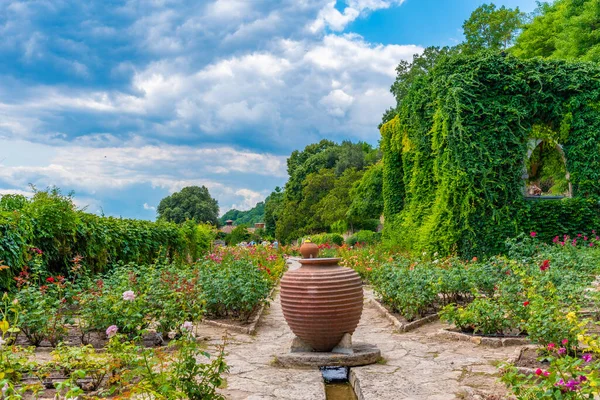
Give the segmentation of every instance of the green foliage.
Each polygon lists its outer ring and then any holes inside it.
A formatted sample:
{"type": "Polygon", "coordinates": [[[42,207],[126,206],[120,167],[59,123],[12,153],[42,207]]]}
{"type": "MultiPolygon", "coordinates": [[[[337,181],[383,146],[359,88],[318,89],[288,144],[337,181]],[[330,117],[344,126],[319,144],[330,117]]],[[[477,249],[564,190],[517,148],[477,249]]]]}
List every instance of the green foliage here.
{"type": "Polygon", "coordinates": [[[518,37],[515,47],[510,51],[515,55],[522,58],[545,57],[543,58],[589,61],[600,62],[600,36],[598,32],[598,24],[600,20],[600,0],[558,0],[551,3],[541,3],[532,21],[523,26],[523,33],[518,37]]]}
{"type": "Polygon", "coordinates": [[[183,188],[180,192],[175,193],[162,199],[157,209],[158,218],[169,222],[182,223],[189,219],[198,222],[202,222],[217,225],[219,208],[216,200],[211,197],[207,187],[192,186],[183,188]]]}
{"type": "Polygon", "coordinates": [[[285,243],[300,236],[327,231],[335,224],[338,229],[345,225],[351,228],[362,223],[362,217],[348,213],[352,200],[350,193],[355,184],[362,178],[363,170],[376,163],[380,156],[379,151],[364,143],[343,142],[339,144],[324,140],[316,144],[309,145],[302,151],[294,151],[288,160],[288,169],[289,179],[283,192],[279,191],[272,193],[265,206],[265,218],[267,233],[271,233],[275,224],[275,236],[285,243]]]}
{"type": "Polygon", "coordinates": [[[223,262],[216,262],[208,260],[198,265],[199,279],[206,301],[206,311],[209,316],[219,318],[229,317],[247,320],[258,305],[266,302],[271,286],[268,273],[247,260],[238,260],[230,259],[223,262]]]}
{"type": "Polygon", "coordinates": [[[310,241],[318,245],[323,244],[328,244],[332,245],[334,244],[340,246],[344,244],[344,239],[342,235],[335,233],[324,233],[322,234],[310,235],[310,241]]]}
{"type": "Polygon", "coordinates": [[[264,218],[266,234],[271,237],[275,237],[277,224],[284,206],[284,193],[280,187],[276,187],[274,191],[269,195],[265,201],[265,214],[264,218]]]}
{"type": "Polygon", "coordinates": [[[473,53],[479,51],[487,49],[496,50],[506,49],[512,45],[521,26],[525,14],[520,12],[518,7],[515,9],[509,9],[504,6],[498,8],[492,3],[488,4],[484,4],[477,8],[463,25],[464,33],[466,41],[462,46],[465,51],[473,53]]]}
{"type": "MultiPolygon", "coordinates": [[[[600,67],[590,63],[571,63],[560,61],[524,60],[488,53],[475,56],[457,55],[441,58],[430,73],[417,79],[402,102],[397,118],[382,126],[384,216],[386,220],[384,236],[388,242],[409,250],[459,254],[466,257],[500,251],[505,238],[514,236],[528,228],[529,223],[519,216],[536,209],[523,199],[524,183],[522,178],[529,139],[538,125],[548,126],[554,140],[562,145],[575,198],[600,199],[600,121],[596,105],[600,100],[600,67]]],[[[576,230],[594,229],[594,226],[578,226],[576,230]]],[[[530,220],[538,219],[530,214],[530,220]]]]}
{"type": "Polygon", "coordinates": [[[66,276],[77,271],[72,271],[75,265],[74,259],[82,259],[89,272],[104,272],[109,267],[117,262],[153,263],[159,256],[165,256],[173,260],[192,262],[207,252],[215,234],[213,228],[207,225],[197,225],[190,221],[186,222],[181,226],[163,221],[154,222],[139,220],[133,220],[99,216],[75,209],[71,195],[63,196],[57,188],[46,191],[36,192],[32,199],[4,197],[0,204],[0,258],[10,269],[0,270],[0,287],[9,288],[14,276],[32,260],[32,248],[40,249],[43,254],[42,267],[50,274],[58,274],[66,276]]]}
{"type": "Polygon", "coordinates": [[[381,240],[381,234],[376,232],[365,230],[361,230],[346,239],[346,243],[350,246],[353,246],[357,244],[366,245],[371,245],[377,243],[381,240]]]}
{"type": "Polygon", "coordinates": [[[245,211],[241,211],[234,209],[227,211],[219,220],[219,225],[225,225],[227,220],[232,220],[234,225],[240,225],[244,224],[247,225],[252,226],[256,223],[260,223],[264,222],[265,218],[265,202],[258,202],[255,207],[249,210],[245,211]]]}
{"type": "Polygon", "coordinates": [[[573,198],[565,198],[560,200],[537,200],[526,201],[519,213],[517,220],[521,229],[525,232],[536,232],[538,238],[548,243],[557,236],[562,240],[564,234],[576,238],[578,234],[587,234],[593,237],[592,230],[600,231],[600,205],[595,199],[573,198]]]}
{"type": "Polygon", "coordinates": [[[379,219],[383,212],[383,199],[382,195],[383,185],[383,163],[380,161],[367,169],[360,180],[355,183],[349,194],[352,201],[346,214],[347,218],[350,220],[358,221],[372,219],[379,219]]]}
{"type": "Polygon", "coordinates": [[[248,230],[248,227],[245,225],[239,225],[234,228],[230,234],[226,236],[225,240],[228,245],[236,245],[242,242],[247,242],[251,240],[251,234],[248,230]]]}

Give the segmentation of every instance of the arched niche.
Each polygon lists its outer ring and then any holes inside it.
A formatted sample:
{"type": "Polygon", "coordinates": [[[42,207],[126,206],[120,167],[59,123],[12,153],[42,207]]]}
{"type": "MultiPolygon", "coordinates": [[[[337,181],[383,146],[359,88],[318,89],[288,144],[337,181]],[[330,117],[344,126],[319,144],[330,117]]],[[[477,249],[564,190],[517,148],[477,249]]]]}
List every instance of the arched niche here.
{"type": "Polygon", "coordinates": [[[572,197],[572,184],[570,180],[570,175],[567,169],[567,162],[564,150],[561,145],[546,139],[536,139],[532,138],[528,140],[528,147],[523,176],[524,187],[523,191],[526,198],[541,199],[552,199],[568,197],[572,197]]]}

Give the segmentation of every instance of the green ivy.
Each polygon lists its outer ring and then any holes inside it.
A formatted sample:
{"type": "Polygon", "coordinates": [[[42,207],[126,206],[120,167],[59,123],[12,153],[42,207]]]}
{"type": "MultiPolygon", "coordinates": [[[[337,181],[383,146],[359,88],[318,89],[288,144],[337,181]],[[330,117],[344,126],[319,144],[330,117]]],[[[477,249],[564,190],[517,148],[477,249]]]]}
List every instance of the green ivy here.
{"type": "Polygon", "coordinates": [[[384,213],[386,220],[384,237],[388,243],[413,251],[423,250],[445,254],[455,253],[466,257],[502,251],[504,239],[534,228],[543,232],[544,237],[566,233],[571,234],[598,228],[598,202],[600,191],[600,67],[593,63],[520,59],[484,52],[476,56],[456,55],[441,59],[430,73],[415,80],[398,108],[398,116],[381,127],[384,169],[383,174],[384,213]],[[525,199],[523,173],[526,162],[529,139],[544,133],[552,143],[562,144],[574,200],[529,202],[525,199]],[[583,210],[583,216],[574,215],[576,210],[583,210]],[[590,200],[581,204],[580,199],[590,200]]]}

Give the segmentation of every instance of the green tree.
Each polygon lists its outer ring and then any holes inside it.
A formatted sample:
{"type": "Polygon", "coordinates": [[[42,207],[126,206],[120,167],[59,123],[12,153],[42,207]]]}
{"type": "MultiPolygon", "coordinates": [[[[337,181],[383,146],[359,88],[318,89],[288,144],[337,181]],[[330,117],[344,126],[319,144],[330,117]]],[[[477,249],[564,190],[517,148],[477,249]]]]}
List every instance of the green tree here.
{"type": "Polygon", "coordinates": [[[523,22],[524,16],[517,6],[515,10],[504,7],[498,8],[492,3],[480,6],[473,12],[468,20],[464,22],[463,28],[466,41],[463,45],[463,49],[468,52],[475,52],[486,49],[496,50],[507,49],[512,45],[523,22]]]}
{"type": "Polygon", "coordinates": [[[415,54],[411,63],[402,59],[396,68],[396,78],[390,89],[396,100],[396,107],[386,110],[382,118],[382,123],[379,127],[383,124],[393,119],[396,115],[399,107],[412,86],[419,80],[427,76],[441,58],[458,52],[457,48],[445,47],[428,47],[420,54],[415,54]]]}
{"type": "Polygon", "coordinates": [[[531,22],[523,26],[523,31],[517,39],[516,44],[511,50],[514,55],[524,58],[542,57],[546,58],[589,61],[600,62],[600,0],[558,0],[551,4],[545,3],[540,3],[531,22]]]}
{"type": "MultiPolygon", "coordinates": [[[[346,169],[339,178],[335,180],[333,187],[319,202],[314,208],[317,219],[323,222],[328,228],[335,223],[339,221],[346,221],[348,210],[352,202],[350,194],[353,187],[363,177],[363,172],[354,168],[346,169]]],[[[349,220],[348,224],[351,230],[355,221],[349,220]]]]}
{"type": "Polygon", "coordinates": [[[211,197],[210,193],[206,187],[191,186],[183,188],[180,192],[175,193],[162,199],[157,209],[158,218],[164,220],[177,223],[181,223],[189,219],[198,222],[204,222],[216,225],[218,221],[218,213],[219,209],[217,200],[211,197]]]}
{"type": "Polygon", "coordinates": [[[234,221],[234,225],[238,225],[245,224],[252,226],[256,223],[264,222],[265,206],[265,202],[258,202],[255,207],[251,209],[246,211],[242,211],[235,209],[230,210],[225,213],[219,220],[220,225],[224,225],[227,220],[231,220],[234,221]]]}
{"type": "Polygon", "coordinates": [[[265,230],[267,235],[272,237],[276,236],[276,229],[277,223],[283,210],[284,202],[284,192],[280,187],[276,187],[274,191],[269,195],[265,201],[265,209],[264,214],[265,230]]]}
{"type": "Polygon", "coordinates": [[[232,230],[231,234],[227,235],[225,240],[228,245],[236,245],[240,243],[245,241],[249,241],[251,237],[251,233],[248,231],[248,227],[245,225],[239,225],[232,230]]]}
{"type": "Polygon", "coordinates": [[[347,219],[354,221],[358,221],[370,219],[378,219],[383,212],[383,163],[380,162],[368,168],[360,180],[356,182],[350,193],[350,197],[352,201],[347,212],[347,219]]]}

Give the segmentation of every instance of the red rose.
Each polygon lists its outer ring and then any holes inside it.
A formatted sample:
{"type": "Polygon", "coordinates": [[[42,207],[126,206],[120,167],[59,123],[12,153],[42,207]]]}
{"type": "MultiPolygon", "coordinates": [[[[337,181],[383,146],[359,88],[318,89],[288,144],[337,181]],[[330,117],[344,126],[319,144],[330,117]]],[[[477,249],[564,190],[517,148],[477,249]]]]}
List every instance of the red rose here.
{"type": "Polygon", "coordinates": [[[540,270],[543,271],[549,269],[550,265],[550,261],[548,260],[544,260],[540,266],[540,270]]]}
{"type": "Polygon", "coordinates": [[[525,305],[525,307],[529,305],[531,303],[529,301],[525,301],[523,304],[524,307],[525,305]]]}
{"type": "Polygon", "coordinates": [[[46,282],[53,283],[55,282],[53,281],[55,281],[53,277],[50,277],[46,279],[46,282]]]}

